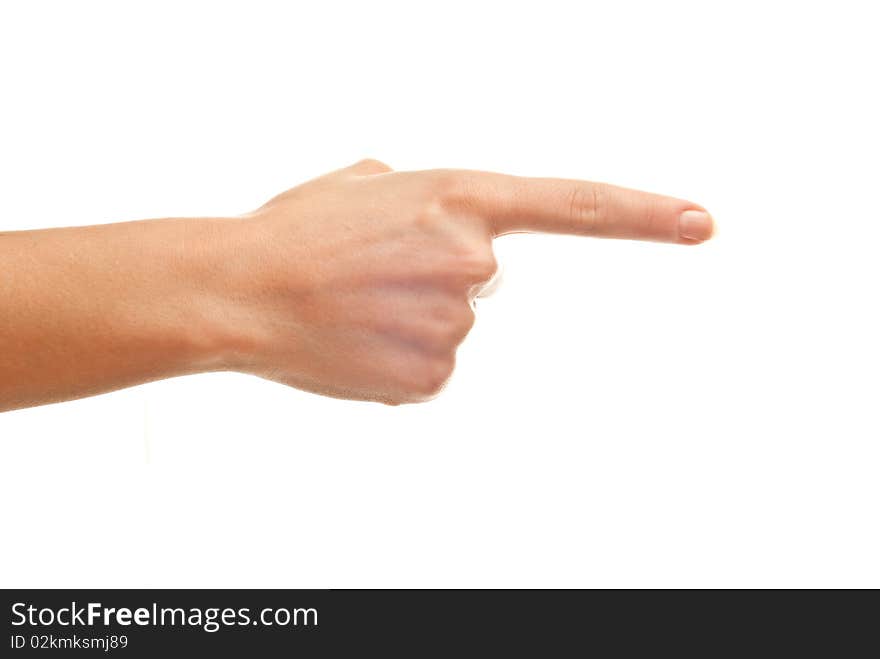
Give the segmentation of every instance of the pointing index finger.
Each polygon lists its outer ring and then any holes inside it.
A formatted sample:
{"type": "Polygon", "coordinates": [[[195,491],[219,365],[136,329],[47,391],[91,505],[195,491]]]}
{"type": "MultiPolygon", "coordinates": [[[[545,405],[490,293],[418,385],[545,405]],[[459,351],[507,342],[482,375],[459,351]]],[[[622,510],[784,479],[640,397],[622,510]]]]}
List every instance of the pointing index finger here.
{"type": "Polygon", "coordinates": [[[476,205],[491,224],[495,235],[517,232],[530,231],[691,244],[696,244],[710,239],[714,231],[714,222],[704,208],[686,200],[595,182],[545,178],[527,178],[486,173],[474,173],[477,179],[469,187],[477,194],[476,205]]]}

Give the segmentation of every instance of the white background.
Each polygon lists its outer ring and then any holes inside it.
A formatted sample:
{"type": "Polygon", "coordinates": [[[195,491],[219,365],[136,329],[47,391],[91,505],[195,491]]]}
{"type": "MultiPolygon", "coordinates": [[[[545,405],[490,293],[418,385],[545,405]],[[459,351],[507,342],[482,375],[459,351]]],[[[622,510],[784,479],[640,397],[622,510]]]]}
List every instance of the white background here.
{"type": "Polygon", "coordinates": [[[0,415],[0,586],[187,587],[547,586],[551,587],[880,586],[877,265],[880,41],[866,2],[719,3],[445,2],[226,3],[6,2],[0,9],[0,229],[9,230],[175,215],[235,214],[249,211],[288,186],[369,155],[399,168],[465,167],[521,174],[589,178],[690,198],[708,207],[721,226],[717,240],[697,248],[542,236],[509,236],[495,245],[507,274],[498,295],[479,304],[478,323],[459,355],[459,367],[447,391],[434,403],[396,408],[326,399],[237,374],[196,375],[78,401],[0,415]]]}

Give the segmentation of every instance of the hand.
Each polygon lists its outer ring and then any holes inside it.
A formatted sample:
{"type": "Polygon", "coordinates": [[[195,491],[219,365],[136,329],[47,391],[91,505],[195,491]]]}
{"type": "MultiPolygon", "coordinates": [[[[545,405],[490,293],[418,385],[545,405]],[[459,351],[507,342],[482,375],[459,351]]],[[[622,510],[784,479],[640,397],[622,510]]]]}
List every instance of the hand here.
{"type": "Polygon", "coordinates": [[[426,401],[437,394],[453,372],[456,350],[474,323],[472,299],[496,272],[491,239],[507,233],[531,231],[696,244],[711,237],[714,223],[702,207],[690,202],[598,183],[553,179],[529,179],[479,172],[443,170],[397,173],[378,161],[366,160],[290,189],[234,224],[235,267],[241,285],[234,287],[236,311],[225,314],[241,323],[243,330],[227,362],[230,367],[325,395],[393,403],[426,401]]]}

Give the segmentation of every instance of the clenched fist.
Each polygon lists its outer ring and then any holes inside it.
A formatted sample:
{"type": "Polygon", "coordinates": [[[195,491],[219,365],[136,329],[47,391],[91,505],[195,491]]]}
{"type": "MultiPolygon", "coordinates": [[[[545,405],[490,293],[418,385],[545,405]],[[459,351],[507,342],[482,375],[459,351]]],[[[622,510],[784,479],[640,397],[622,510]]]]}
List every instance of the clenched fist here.
{"type": "Polygon", "coordinates": [[[710,238],[713,222],[701,208],[689,202],[593,183],[546,179],[527,179],[477,172],[444,170],[397,173],[378,161],[366,160],[306,183],[278,196],[237,224],[251,290],[239,300],[247,307],[253,341],[236,363],[237,368],[320,394],[393,403],[424,401],[436,395],[453,372],[456,350],[474,323],[473,299],[496,273],[491,239],[502,234],[521,231],[545,231],[594,236],[656,240],[692,244],[710,238]]]}
{"type": "Polygon", "coordinates": [[[179,218],[0,234],[0,410],[74,398],[165,377],[214,370],[240,370],[321,394],[397,404],[427,400],[440,390],[453,371],[456,349],[474,323],[472,300],[495,274],[492,239],[507,232],[538,231],[695,244],[712,237],[713,222],[702,208],[690,202],[597,183],[555,179],[529,179],[481,172],[442,170],[397,173],[378,161],[366,160],[288,190],[254,212],[233,218],[179,218]]]}

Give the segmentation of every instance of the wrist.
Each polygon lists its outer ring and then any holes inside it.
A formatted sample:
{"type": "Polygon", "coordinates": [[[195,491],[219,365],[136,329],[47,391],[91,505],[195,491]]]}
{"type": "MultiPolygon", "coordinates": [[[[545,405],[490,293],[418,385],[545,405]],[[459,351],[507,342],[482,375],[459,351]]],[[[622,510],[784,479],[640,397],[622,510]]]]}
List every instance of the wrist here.
{"type": "Polygon", "coordinates": [[[250,282],[252,276],[248,264],[250,254],[248,246],[246,220],[234,217],[214,217],[187,220],[189,237],[185,242],[186,281],[191,282],[192,300],[192,326],[186,330],[195,369],[202,371],[245,371],[258,343],[254,315],[251,306],[252,292],[250,282]]]}

